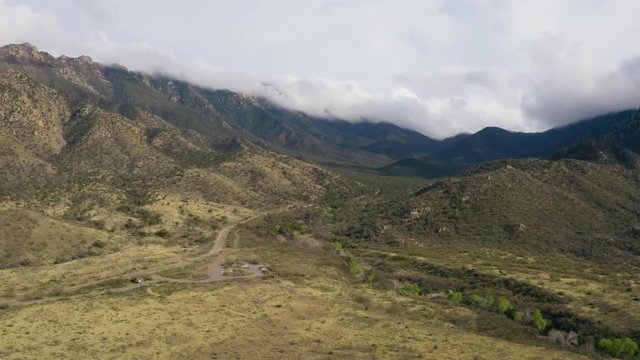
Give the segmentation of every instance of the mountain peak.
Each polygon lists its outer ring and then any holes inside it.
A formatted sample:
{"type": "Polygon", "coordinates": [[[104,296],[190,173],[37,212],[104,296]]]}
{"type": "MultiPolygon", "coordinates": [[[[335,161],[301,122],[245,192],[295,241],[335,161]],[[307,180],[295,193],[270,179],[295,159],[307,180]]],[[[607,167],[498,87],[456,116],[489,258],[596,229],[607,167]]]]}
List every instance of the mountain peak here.
{"type": "Polygon", "coordinates": [[[60,55],[56,60],[60,63],[67,65],[65,64],[73,63],[83,65],[89,65],[94,63],[93,59],[89,56],[85,55],[82,55],[76,58],[65,56],[67,55],[60,55]]]}
{"type": "Polygon", "coordinates": [[[0,47],[0,49],[5,50],[22,51],[26,52],[30,54],[35,54],[39,52],[37,48],[33,44],[26,42],[25,43],[17,44],[10,44],[0,47]]]}
{"type": "Polygon", "coordinates": [[[21,63],[26,62],[48,62],[54,58],[46,52],[41,52],[33,45],[29,43],[23,43],[21,44],[11,44],[4,46],[0,48],[0,53],[4,53],[7,57],[13,60],[21,63]]]}

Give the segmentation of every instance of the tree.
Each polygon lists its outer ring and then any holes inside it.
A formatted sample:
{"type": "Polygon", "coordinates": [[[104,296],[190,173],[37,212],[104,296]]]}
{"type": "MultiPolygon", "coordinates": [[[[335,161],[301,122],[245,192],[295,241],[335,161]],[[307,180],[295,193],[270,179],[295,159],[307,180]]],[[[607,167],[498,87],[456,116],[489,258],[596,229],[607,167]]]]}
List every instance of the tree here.
{"type": "Polygon", "coordinates": [[[509,300],[503,297],[498,297],[495,301],[493,305],[494,305],[494,309],[498,312],[502,314],[504,314],[508,311],[512,309],[513,307],[509,300]]]}
{"type": "Polygon", "coordinates": [[[466,300],[466,302],[470,305],[476,306],[480,306],[483,301],[483,298],[480,296],[476,294],[471,294],[466,300]]]}
{"type": "Polygon", "coordinates": [[[455,302],[460,303],[462,300],[463,296],[461,292],[457,292],[453,291],[448,294],[448,299],[455,302]]]}
{"type": "Polygon", "coordinates": [[[353,277],[360,278],[363,276],[364,272],[359,259],[354,257],[350,257],[352,258],[349,258],[349,269],[353,277]]]}
{"type": "Polygon", "coordinates": [[[539,333],[543,332],[547,327],[549,324],[549,320],[545,319],[542,314],[540,310],[540,309],[535,308],[532,312],[532,317],[533,325],[539,333]]]}
{"type": "Polygon", "coordinates": [[[602,351],[614,357],[633,357],[637,353],[639,348],[637,343],[633,340],[629,338],[616,338],[612,339],[606,338],[602,338],[598,344],[598,348],[602,351]]]}
{"type": "Polygon", "coordinates": [[[406,296],[417,296],[421,295],[421,290],[419,285],[415,283],[411,282],[406,282],[398,291],[401,295],[406,296]]]}

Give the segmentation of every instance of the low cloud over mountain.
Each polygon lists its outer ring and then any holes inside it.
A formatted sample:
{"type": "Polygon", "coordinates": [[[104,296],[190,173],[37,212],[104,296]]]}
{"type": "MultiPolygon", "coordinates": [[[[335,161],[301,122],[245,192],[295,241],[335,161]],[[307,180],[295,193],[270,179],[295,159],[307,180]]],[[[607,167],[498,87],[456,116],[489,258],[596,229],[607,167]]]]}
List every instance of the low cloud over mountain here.
{"type": "Polygon", "coordinates": [[[356,120],[363,118],[388,121],[437,137],[476,131],[486,126],[498,126],[514,130],[535,131],[569,123],[581,118],[638,106],[637,94],[640,89],[640,58],[630,43],[640,32],[634,15],[640,11],[640,4],[634,1],[599,2],[571,1],[514,2],[510,1],[415,1],[389,2],[345,1],[254,1],[238,3],[211,1],[195,1],[187,4],[146,1],[65,1],[49,2],[0,0],[0,44],[30,42],[42,49],[56,54],[91,55],[96,61],[122,64],[131,69],[165,74],[214,88],[222,88],[263,96],[285,107],[316,115],[356,120]]]}

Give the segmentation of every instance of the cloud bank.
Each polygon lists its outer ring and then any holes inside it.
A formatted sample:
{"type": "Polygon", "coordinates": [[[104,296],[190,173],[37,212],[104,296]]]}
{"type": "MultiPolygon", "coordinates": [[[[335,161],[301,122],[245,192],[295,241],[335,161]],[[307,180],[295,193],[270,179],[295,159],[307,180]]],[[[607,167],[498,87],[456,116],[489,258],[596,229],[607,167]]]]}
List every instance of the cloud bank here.
{"type": "Polygon", "coordinates": [[[640,2],[629,0],[500,1],[496,0],[423,1],[419,0],[382,1],[272,0],[171,2],[143,0],[133,2],[122,0],[96,1],[61,0],[54,2],[0,0],[0,44],[29,42],[56,55],[89,55],[101,63],[119,63],[133,70],[165,74],[211,88],[222,88],[264,97],[280,105],[318,116],[358,120],[388,121],[439,138],[494,125],[517,131],[538,131],[600,114],[640,106],[640,57],[633,44],[640,31],[635,15],[640,13],[640,2]]]}

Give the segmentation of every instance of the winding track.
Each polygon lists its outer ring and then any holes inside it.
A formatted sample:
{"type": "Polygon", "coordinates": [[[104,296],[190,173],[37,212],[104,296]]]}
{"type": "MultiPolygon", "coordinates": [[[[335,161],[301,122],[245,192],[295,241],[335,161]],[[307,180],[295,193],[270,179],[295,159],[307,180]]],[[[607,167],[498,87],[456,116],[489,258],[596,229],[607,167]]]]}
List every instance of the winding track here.
{"type": "MultiPolygon", "coordinates": [[[[98,280],[91,281],[76,285],[65,287],[62,292],[71,293],[87,288],[107,283],[111,281],[129,278],[151,278],[145,281],[118,288],[106,290],[102,293],[122,293],[153,284],[161,282],[171,282],[187,284],[198,284],[239,279],[255,278],[264,276],[257,265],[246,263],[249,275],[243,276],[223,276],[223,267],[221,262],[214,261],[209,265],[208,272],[209,278],[202,280],[176,279],[157,275],[159,272],[173,268],[186,266],[201,261],[218,254],[224,249],[230,231],[238,225],[244,223],[257,219],[271,213],[275,213],[290,210],[299,203],[295,203],[270,211],[264,211],[252,217],[238,222],[221,229],[217,234],[209,250],[205,253],[189,259],[174,263],[146,270],[127,273],[98,280]]],[[[35,300],[23,299],[19,299],[7,301],[0,304],[3,306],[22,306],[46,302],[51,299],[44,298],[35,300]]],[[[82,294],[70,296],[69,298],[73,298],[82,296],[82,294]]]]}

